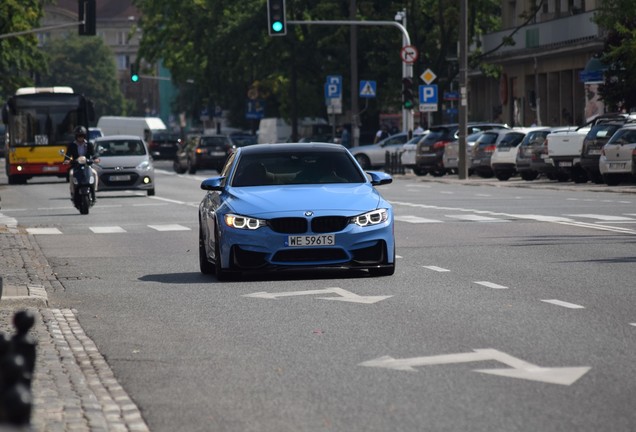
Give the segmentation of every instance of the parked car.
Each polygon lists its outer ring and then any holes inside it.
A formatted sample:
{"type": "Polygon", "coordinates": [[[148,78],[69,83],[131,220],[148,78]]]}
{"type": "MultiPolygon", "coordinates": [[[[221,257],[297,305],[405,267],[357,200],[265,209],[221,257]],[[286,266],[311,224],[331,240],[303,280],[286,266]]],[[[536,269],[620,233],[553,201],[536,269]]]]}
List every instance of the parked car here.
{"type": "Polygon", "coordinates": [[[532,181],[538,178],[541,173],[545,173],[547,168],[553,169],[552,165],[546,163],[547,153],[547,149],[545,146],[546,137],[552,132],[558,129],[546,127],[539,129],[529,131],[521,142],[516,157],[516,169],[522,179],[528,181],[532,181]]]}
{"type": "Polygon", "coordinates": [[[532,127],[528,128],[524,127],[519,127],[512,130],[522,135],[507,136],[495,145],[495,149],[491,156],[491,166],[494,176],[501,181],[507,181],[513,176],[517,174],[517,156],[520,150],[520,146],[528,132],[539,130],[542,128],[532,127]]]}
{"type": "Polygon", "coordinates": [[[377,169],[385,166],[386,162],[386,152],[397,153],[401,151],[403,146],[407,141],[408,137],[407,133],[401,132],[390,136],[375,144],[360,146],[350,149],[352,154],[363,169],[377,169]]]}
{"type": "Polygon", "coordinates": [[[200,169],[215,169],[220,172],[228,157],[237,147],[236,143],[232,139],[230,135],[194,135],[190,137],[178,148],[173,161],[173,167],[175,171],[180,174],[187,173],[194,174],[200,169]]]}
{"type": "Polygon", "coordinates": [[[217,279],[224,279],[233,273],[287,269],[314,269],[328,267],[367,270],[372,276],[389,276],[395,272],[395,248],[392,207],[374,187],[392,182],[391,176],[385,173],[372,171],[365,173],[348,150],[339,144],[317,143],[285,143],[281,144],[260,144],[239,148],[231,155],[219,176],[206,179],[200,185],[207,192],[199,207],[199,261],[201,273],[216,274],[217,279]]]}
{"type": "Polygon", "coordinates": [[[135,190],[145,190],[149,196],[155,195],[155,175],[153,163],[145,142],[139,136],[125,135],[115,135],[96,138],[95,143],[96,153],[100,159],[99,163],[93,165],[99,177],[98,191],[135,190]]]}
{"type": "Polygon", "coordinates": [[[617,130],[603,147],[601,153],[599,160],[599,170],[606,184],[612,186],[618,185],[622,181],[632,178],[634,153],[636,149],[636,124],[627,124],[617,130]]]}
{"type": "MultiPolygon", "coordinates": [[[[447,173],[457,173],[459,166],[459,141],[455,140],[448,144],[445,149],[443,157],[443,163],[447,173]]],[[[472,173],[470,156],[472,153],[472,149],[476,141],[483,132],[482,130],[471,134],[466,137],[466,161],[468,172],[472,173]]]]}
{"type": "Polygon", "coordinates": [[[427,130],[421,134],[417,134],[413,136],[410,140],[405,143],[402,148],[400,153],[401,157],[400,161],[403,166],[408,169],[415,169],[415,155],[418,141],[429,131],[427,130]]]}
{"type": "Polygon", "coordinates": [[[491,163],[491,157],[499,144],[503,142],[503,145],[507,147],[517,146],[521,141],[526,133],[509,129],[493,129],[484,132],[476,141],[472,149],[471,162],[471,170],[482,178],[489,178],[495,176],[491,163]]]}
{"type": "MultiPolygon", "coordinates": [[[[444,166],[444,156],[447,146],[456,145],[455,153],[459,155],[458,144],[458,133],[459,125],[455,123],[436,126],[431,127],[429,133],[418,142],[416,153],[416,165],[414,172],[418,175],[424,175],[428,172],[435,176],[441,176],[448,172],[457,168],[458,161],[451,161],[451,167],[444,166]]],[[[508,128],[505,124],[493,123],[476,122],[467,124],[467,136],[480,131],[495,129],[508,128]]]]}
{"type": "Polygon", "coordinates": [[[626,122],[624,121],[602,123],[594,125],[583,140],[580,164],[587,174],[588,179],[597,184],[603,183],[604,181],[599,169],[599,161],[602,149],[616,131],[620,129],[626,122]]]}
{"type": "Polygon", "coordinates": [[[149,147],[150,153],[154,159],[171,159],[175,157],[181,140],[179,134],[170,132],[155,132],[152,137],[152,141],[149,147]]]}

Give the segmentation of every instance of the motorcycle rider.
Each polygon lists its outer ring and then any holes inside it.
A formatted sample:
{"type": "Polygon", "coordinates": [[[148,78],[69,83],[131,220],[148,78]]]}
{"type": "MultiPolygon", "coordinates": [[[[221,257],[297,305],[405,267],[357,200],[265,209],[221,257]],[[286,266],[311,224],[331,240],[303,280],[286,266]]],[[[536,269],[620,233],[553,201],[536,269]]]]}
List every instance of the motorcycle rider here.
{"type": "MultiPolygon", "coordinates": [[[[77,126],[74,130],[75,140],[68,145],[66,153],[67,159],[66,157],[63,163],[66,164],[72,163],[71,168],[69,171],[69,179],[72,178],[73,172],[73,166],[77,163],[75,162],[80,156],[84,156],[88,159],[92,158],[93,162],[99,163],[99,158],[93,157],[95,156],[95,152],[93,144],[87,140],[87,129],[83,126],[77,126]]],[[[98,188],[98,176],[96,171],[91,167],[89,167],[94,175],[95,181],[95,186],[91,192],[91,198],[93,205],[96,200],[95,193],[98,188]]],[[[70,182],[71,196],[72,194],[73,186],[72,181],[70,182]]]]}

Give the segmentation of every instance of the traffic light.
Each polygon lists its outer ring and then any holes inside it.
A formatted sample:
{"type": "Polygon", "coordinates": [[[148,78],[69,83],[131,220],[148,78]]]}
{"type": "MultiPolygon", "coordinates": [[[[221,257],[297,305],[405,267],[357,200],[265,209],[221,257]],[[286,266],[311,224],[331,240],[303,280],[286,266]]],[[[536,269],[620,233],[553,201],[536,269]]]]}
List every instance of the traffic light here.
{"type": "Polygon", "coordinates": [[[139,68],[137,63],[131,63],[130,66],[130,78],[131,82],[136,83],[138,82],[140,78],[139,74],[138,69],[139,68]]]}
{"type": "Polygon", "coordinates": [[[405,76],[402,80],[402,93],[403,107],[406,109],[411,109],[414,107],[413,94],[413,79],[405,76]]]}
{"type": "Polygon", "coordinates": [[[268,26],[268,31],[270,36],[281,36],[286,35],[286,31],[285,0],[267,0],[268,26]]]}
{"type": "Polygon", "coordinates": [[[79,4],[78,21],[84,21],[84,24],[80,24],[79,29],[79,36],[92,36],[96,35],[96,0],[79,0],[79,4]]]}

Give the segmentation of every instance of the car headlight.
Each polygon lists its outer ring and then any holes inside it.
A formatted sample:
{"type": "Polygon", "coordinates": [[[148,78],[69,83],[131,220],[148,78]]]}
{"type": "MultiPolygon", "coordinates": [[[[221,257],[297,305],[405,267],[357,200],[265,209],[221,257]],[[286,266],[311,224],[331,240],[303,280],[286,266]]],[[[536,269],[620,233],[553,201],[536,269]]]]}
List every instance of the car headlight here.
{"type": "Polygon", "coordinates": [[[141,170],[148,170],[152,169],[152,165],[151,162],[147,161],[144,161],[137,165],[136,169],[141,170]]]}
{"type": "Polygon", "coordinates": [[[230,227],[240,229],[246,229],[255,230],[261,227],[266,225],[266,221],[261,219],[254,218],[232,214],[226,214],[224,217],[225,224],[230,227]]]}
{"type": "Polygon", "coordinates": [[[378,209],[359,215],[355,216],[350,219],[350,223],[354,223],[362,227],[372,225],[376,225],[387,221],[388,217],[388,213],[386,209],[378,209]]]}

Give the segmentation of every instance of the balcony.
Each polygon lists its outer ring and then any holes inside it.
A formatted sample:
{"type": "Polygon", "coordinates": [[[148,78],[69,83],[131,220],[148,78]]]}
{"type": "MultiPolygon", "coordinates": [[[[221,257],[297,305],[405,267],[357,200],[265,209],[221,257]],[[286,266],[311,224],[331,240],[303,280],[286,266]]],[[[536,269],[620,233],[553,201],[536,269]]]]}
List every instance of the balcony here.
{"type": "MultiPolygon", "coordinates": [[[[560,52],[564,49],[575,51],[580,48],[596,45],[602,46],[603,32],[596,23],[592,21],[594,11],[587,12],[566,17],[529,25],[520,29],[512,37],[514,44],[501,47],[487,57],[492,61],[527,55],[548,54],[552,51],[560,52]]],[[[508,37],[514,29],[508,29],[503,31],[488,34],[482,37],[482,52],[488,52],[500,45],[504,37],[508,37]]]]}

